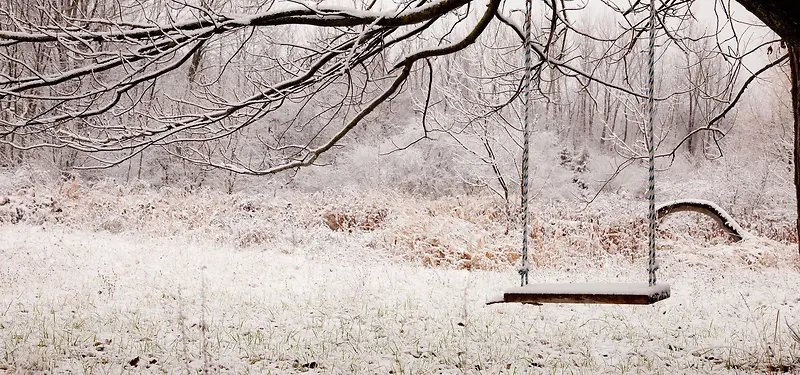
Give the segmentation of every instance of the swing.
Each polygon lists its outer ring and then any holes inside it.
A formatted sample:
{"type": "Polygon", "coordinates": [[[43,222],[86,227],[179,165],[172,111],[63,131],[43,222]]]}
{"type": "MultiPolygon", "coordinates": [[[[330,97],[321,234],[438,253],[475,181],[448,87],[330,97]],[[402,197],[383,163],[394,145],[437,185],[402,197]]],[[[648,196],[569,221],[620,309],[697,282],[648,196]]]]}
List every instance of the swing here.
{"type": "Polygon", "coordinates": [[[655,1],[651,2],[650,8],[648,96],[648,134],[649,170],[648,193],[649,209],[648,218],[649,222],[648,251],[649,262],[648,267],[649,278],[647,283],[582,283],[560,284],[528,284],[528,275],[530,266],[528,258],[528,239],[530,235],[528,223],[528,179],[529,135],[528,131],[531,108],[529,99],[532,76],[531,49],[531,0],[526,0],[525,39],[525,68],[523,81],[524,115],[522,175],[523,237],[521,266],[518,271],[521,277],[521,286],[506,290],[502,295],[488,301],[487,304],[506,303],[540,304],[547,303],[609,304],[649,305],[670,297],[670,286],[666,284],[657,284],[655,272],[657,268],[655,248],[656,236],[656,219],[654,184],[654,145],[653,132],[654,114],[655,14],[655,1]]]}

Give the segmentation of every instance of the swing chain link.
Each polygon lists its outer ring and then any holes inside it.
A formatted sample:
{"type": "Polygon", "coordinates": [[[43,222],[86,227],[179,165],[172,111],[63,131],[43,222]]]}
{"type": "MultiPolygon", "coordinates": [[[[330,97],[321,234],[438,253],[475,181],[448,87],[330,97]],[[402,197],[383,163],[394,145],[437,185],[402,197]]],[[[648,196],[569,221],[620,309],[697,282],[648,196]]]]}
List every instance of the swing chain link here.
{"type": "MultiPolygon", "coordinates": [[[[648,118],[647,138],[649,173],[647,194],[648,204],[648,283],[651,287],[656,284],[656,237],[657,215],[655,208],[655,167],[654,158],[655,76],[656,0],[651,0],[650,9],[650,23],[648,53],[648,98],[647,102],[648,118]]],[[[522,255],[521,263],[518,269],[521,279],[521,286],[527,285],[530,267],[528,251],[530,232],[530,228],[528,224],[529,216],[529,132],[532,107],[530,101],[532,74],[531,32],[532,0],[526,0],[525,19],[524,23],[525,43],[524,47],[525,61],[523,84],[523,102],[524,109],[522,175],[522,214],[523,232],[522,255]]]]}
{"type": "Polygon", "coordinates": [[[656,237],[657,215],[655,208],[655,174],[654,151],[654,127],[655,107],[654,103],[655,79],[655,50],[656,8],[656,0],[651,0],[650,9],[650,22],[648,54],[648,99],[647,103],[648,117],[648,156],[649,170],[647,195],[648,201],[648,283],[651,287],[656,284],[656,237]]]}
{"type": "Polygon", "coordinates": [[[530,230],[528,223],[529,217],[529,142],[529,132],[531,113],[532,109],[530,100],[532,75],[533,66],[532,61],[531,29],[532,7],[532,0],[526,0],[526,5],[524,26],[525,40],[524,52],[525,64],[523,83],[524,116],[523,121],[523,141],[522,180],[522,218],[523,232],[522,255],[521,264],[518,270],[521,278],[520,282],[523,287],[528,284],[528,276],[530,267],[528,253],[530,230]]]}

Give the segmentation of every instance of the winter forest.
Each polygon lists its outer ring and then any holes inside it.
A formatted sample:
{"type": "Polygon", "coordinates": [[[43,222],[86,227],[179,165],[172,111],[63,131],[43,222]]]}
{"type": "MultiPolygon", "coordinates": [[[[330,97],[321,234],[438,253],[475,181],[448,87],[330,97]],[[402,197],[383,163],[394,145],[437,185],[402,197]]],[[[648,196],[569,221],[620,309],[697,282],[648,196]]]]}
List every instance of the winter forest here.
{"type": "Polygon", "coordinates": [[[800,21],[790,0],[319,0],[5,0],[0,6],[0,370],[7,374],[296,374],[771,374],[800,372],[800,321],[797,176],[800,120],[800,21]],[[531,287],[518,288],[527,273],[531,285],[550,299],[525,304],[511,296],[532,297],[531,287]],[[655,188],[652,209],[648,184],[652,170],[655,188]],[[651,300],[630,303],[641,289],[651,300]]]}

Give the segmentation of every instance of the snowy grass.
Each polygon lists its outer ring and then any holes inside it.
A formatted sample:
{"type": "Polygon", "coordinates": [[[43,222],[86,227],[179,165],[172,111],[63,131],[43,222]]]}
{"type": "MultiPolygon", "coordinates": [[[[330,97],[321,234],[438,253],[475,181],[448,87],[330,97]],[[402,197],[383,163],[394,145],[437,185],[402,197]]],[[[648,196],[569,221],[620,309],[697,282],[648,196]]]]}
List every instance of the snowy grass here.
{"type": "MultiPolygon", "coordinates": [[[[181,190],[70,184],[54,190],[33,185],[0,192],[0,246],[0,371],[11,373],[382,373],[405,374],[458,373],[514,374],[531,373],[704,373],[721,374],[798,372],[798,346],[789,329],[800,327],[796,246],[756,236],[732,245],[708,218],[690,215],[670,217],[661,224],[659,281],[672,283],[673,298],[647,307],[553,305],[540,307],[509,305],[485,307],[486,299],[519,282],[513,269],[519,240],[515,223],[506,222],[506,209],[496,200],[472,196],[427,200],[392,194],[277,192],[271,195],[224,195],[201,191],[189,194],[181,190]]],[[[534,210],[533,282],[640,282],[645,279],[643,202],[601,199],[590,210],[577,211],[572,203],[544,202],[534,210]]]]}
{"type": "MultiPolygon", "coordinates": [[[[518,212],[509,212],[501,201],[493,197],[477,196],[445,197],[433,200],[380,191],[322,192],[307,194],[290,191],[276,191],[272,194],[245,195],[241,194],[226,195],[203,190],[189,193],[179,189],[162,188],[157,191],[146,187],[93,183],[66,182],[63,186],[47,188],[37,185],[19,189],[0,190],[0,223],[59,224],[78,230],[135,234],[158,238],[180,238],[214,242],[239,248],[262,247],[278,248],[289,253],[302,246],[327,246],[318,242],[322,238],[366,246],[404,261],[427,266],[491,270],[503,269],[518,261],[519,231],[518,212]]],[[[644,202],[621,199],[611,196],[599,199],[588,210],[580,210],[580,204],[564,202],[537,202],[533,210],[533,264],[545,267],[567,262],[575,258],[593,259],[610,255],[621,255],[633,258],[644,252],[646,224],[644,202]]],[[[688,213],[668,217],[660,224],[662,244],[691,242],[703,247],[725,244],[729,240],[711,219],[696,214],[688,213]]],[[[781,233],[790,232],[785,225],[766,224],[752,233],[787,242],[789,238],[781,233]]],[[[751,228],[760,223],[740,222],[751,228]]]]}
{"type": "MultiPolygon", "coordinates": [[[[484,307],[486,298],[518,282],[513,270],[477,271],[421,267],[394,259],[346,233],[298,230],[303,240],[294,244],[282,242],[244,248],[192,237],[148,238],[137,232],[115,234],[47,225],[0,225],[0,368],[9,373],[276,373],[382,373],[405,374],[458,373],[514,374],[537,373],[617,374],[622,373],[705,373],[720,374],[797,372],[799,344],[791,339],[787,326],[800,325],[800,298],[795,291],[800,279],[794,264],[794,248],[757,237],[740,244],[694,249],[674,243],[663,250],[661,280],[672,283],[673,298],[648,307],[557,305],[539,307],[512,305],[484,307]]],[[[564,262],[536,270],[532,282],[641,281],[645,267],[641,259],[610,255],[587,261],[564,262]]]]}

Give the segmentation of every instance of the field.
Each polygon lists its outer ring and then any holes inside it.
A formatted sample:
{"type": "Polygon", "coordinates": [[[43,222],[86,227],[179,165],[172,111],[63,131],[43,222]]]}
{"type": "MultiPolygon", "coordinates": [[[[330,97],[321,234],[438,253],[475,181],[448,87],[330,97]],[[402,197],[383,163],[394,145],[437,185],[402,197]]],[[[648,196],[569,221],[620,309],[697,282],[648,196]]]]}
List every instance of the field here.
{"type": "Polygon", "coordinates": [[[2,0],[0,7],[0,374],[416,374],[800,374],[800,365],[800,13],[788,11],[790,0],[638,1],[364,1],[2,0]],[[646,283],[656,247],[659,283],[671,284],[671,297],[649,306],[488,304],[519,283],[518,266],[530,267],[530,283],[646,283]],[[530,244],[530,257],[522,255],[521,244],[530,244]]]}
{"type": "MultiPolygon", "coordinates": [[[[9,196],[0,229],[0,369],[10,374],[224,373],[237,374],[335,373],[392,374],[479,373],[491,374],[564,373],[570,374],[703,373],[713,374],[796,373],[800,364],[797,331],[800,305],[797,245],[756,235],[740,243],[730,243],[703,218],[690,216],[662,225],[659,280],[672,284],[672,298],[655,305],[642,307],[562,305],[484,305],[486,299],[519,282],[514,269],[518,236],[512,224],[507,234],[502,205],[487,197],[464,197],[424,200],[392,195],[361,196],[289,193],[266,196],[181,193],[165,190],[157,194],[104,188],[91,193],[66,187],[50,195],[27,190],[9,196]],[[695,227],[693,236],[673,236],[668,231],[695,227]]],[[[646,279],[641,220],[619,215],[564,214],[556,207],[540,207],[535,226],[532,282],[640,282],[646,279]]],[[[618,210],[639,210],[642,202],[614,203],[618,210]]]]}

